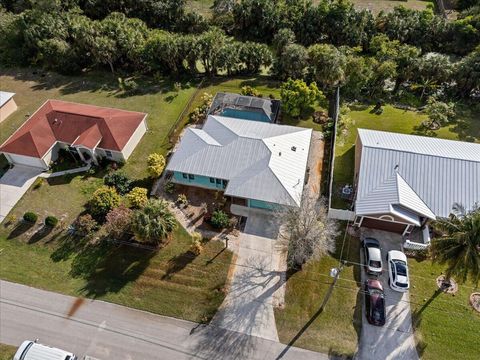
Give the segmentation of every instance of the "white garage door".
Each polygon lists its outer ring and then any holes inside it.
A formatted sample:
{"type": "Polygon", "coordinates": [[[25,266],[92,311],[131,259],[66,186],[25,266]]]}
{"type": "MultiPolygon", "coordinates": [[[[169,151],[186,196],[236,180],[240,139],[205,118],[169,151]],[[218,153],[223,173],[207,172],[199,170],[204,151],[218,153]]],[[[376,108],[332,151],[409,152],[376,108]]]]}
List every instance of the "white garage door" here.
{"type": "Polygon", "coordinates": [[[11,163],[22,165],[24,165],[46,169],[47,167],[43,161],[42,159],[26,156],[15,154],[5,154],[8,159],[9,159],[11,163]]]}

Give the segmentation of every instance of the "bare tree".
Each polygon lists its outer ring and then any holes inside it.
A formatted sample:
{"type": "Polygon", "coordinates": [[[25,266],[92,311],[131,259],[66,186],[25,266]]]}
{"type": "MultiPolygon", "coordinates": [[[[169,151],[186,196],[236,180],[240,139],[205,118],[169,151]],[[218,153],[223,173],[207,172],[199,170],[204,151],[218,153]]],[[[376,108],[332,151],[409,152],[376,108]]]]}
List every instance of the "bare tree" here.
{"type": "Polygon", "coordinates": [[[336,221],[327,217],[327,208],[325,199],[319,199],[307,196],[303,196],[300,207],[291,207],[279,210],[279,215],[282,225],[280,231],[280,238],[288,243],[288,250],[287,263],[290,268],[300,268],[309,261],[318,259],[327,253],[335,252],[335,239],[338,233],[338,227],[336,221]]]}

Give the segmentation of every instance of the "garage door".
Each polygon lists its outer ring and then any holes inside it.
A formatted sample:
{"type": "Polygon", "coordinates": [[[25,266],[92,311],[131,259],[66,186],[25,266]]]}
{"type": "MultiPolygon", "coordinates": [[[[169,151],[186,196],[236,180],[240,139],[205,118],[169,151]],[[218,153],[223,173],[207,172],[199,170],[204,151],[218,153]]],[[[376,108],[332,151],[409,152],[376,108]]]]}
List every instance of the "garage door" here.
{"type": "Polygon", "coordinates": [[[10,161],[11,162],[15,164],[36,167],[44,169],[46,168],[45,164],[42,159],[26,156],[15,154],[5,154],[10,161]]]}
{"type": "Polygon", "coordinates": [[[405,230],[408,225],[398,223],[365,217],[362,222],[361,226],[371,228],[388,231],[397,233],[402,234],[405,230]]]}

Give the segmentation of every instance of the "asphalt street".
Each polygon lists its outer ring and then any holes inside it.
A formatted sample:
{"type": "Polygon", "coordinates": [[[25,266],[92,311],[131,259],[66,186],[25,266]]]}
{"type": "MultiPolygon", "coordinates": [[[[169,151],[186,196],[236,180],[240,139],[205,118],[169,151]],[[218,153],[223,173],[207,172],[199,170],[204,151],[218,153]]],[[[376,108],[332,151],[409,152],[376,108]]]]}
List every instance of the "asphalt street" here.
{"type": "Polygon", "coordinates": [[[0,343],[18,345],[24,340],[38,338],[42,343],[74,352],[80,359],[86,355],[102,360],[116,359],[121,360],[164,359],[170,360],[195,359],[314,359],[318,360],[327,359],[325,355],[293,347],[289,348],[281,343],[243,334],[212,326],[206,326],[186,321],[152,314],[101,301],[71,297],[0,280],[0,343]]]}

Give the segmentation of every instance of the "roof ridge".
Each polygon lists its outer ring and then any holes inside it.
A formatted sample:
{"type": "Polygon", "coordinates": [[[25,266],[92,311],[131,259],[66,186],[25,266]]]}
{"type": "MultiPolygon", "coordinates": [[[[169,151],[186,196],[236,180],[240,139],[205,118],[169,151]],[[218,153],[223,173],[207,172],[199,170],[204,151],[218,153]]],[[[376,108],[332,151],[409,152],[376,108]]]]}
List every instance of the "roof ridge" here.
{"type": "Polygon", "coordinates": [[[397,186],[398,198],[399,204],[406,207],[411,210],[415,212],[415,210],[407,206],[400,202],[400,194],[399,190],[398,181],[399,178],[403,180],[408,187],[416,196],[425,206],[435,217],[435,213],[432,210],[425,202],[420,196],[411,186],[406,180],[406,179],[402,177],[400,173],[398,171],[396,172],[397,178],[397,186]]]}
{"type": "MultiPolygon", "coordinates": [[[[457,140],[438,138],[428,136],[424,136],[413,134],[405,134],[401,133],[377,130],[358,128],[357,131],[360,138],[362,132],[367,133],[377,133],[388,134],[389,136],[400,137],[414,138],[418,141],[437,142],[435,143],[444,142],[454,143],[462,146],[472,146],[480,148],[480,143],[475,143],[457,140]]],[[[474,162],[475,163],[480,162],[480,158],[477,160],[468,159],[445,155],[443,154],[436,154],[421,152],[416,152],[412,150],[393,148],[385,145],[373,144],[366,144],[362,143],[363,147],[371,148],[387,150],[392,151],[400,151],[402,152],[438,158],[451,159],[462,161],[474,162]]]]}

